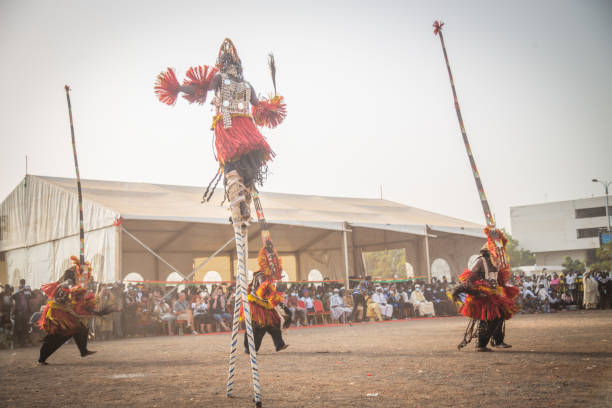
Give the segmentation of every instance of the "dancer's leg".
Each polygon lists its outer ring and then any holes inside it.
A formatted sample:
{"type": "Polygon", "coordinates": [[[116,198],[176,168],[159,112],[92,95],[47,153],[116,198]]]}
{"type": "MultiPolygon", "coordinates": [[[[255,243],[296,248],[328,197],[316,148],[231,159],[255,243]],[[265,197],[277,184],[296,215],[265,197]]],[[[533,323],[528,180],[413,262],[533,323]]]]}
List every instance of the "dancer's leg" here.
{"type": "Polygon", "coordinates": [[[88,330],[89,329],[85,328],[74,335],[73,336],[73,337],[82,357],[84,357],[91,353],[93,353],[88,351],[87,347],[88,337],[88,330]]]}
{"type": "Polygon", "coordinates": [[[273,326],[267,326],[267,331],[271,336],[273,340],[276,352],[277,351],[279,351],[287,347],[282,337],[282,332],[280,328],[281,327],[273,326]]]}
{"type": "Polygon", "coordinates": [[[69,338],[71,337],[55,333],[57,334],[47,334],[44,338],[41,346],[39,359],[38,362],[41,363],[45,363],[48,357],[52,354],[66,342],[69,338]]]}

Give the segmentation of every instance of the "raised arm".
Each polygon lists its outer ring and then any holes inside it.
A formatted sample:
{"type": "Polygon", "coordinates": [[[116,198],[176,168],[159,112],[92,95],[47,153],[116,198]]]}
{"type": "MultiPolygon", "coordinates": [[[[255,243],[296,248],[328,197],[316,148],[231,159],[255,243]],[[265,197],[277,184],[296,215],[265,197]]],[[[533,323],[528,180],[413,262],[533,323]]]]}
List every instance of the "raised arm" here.
{"type": "Polygon", "coordinates": [[[207,93],[210,89],[214,89],[220,85],[220,77],[217,73],[217,67],[210,68],[207,66],[198,66],[189,68],[186,74],[186,78],[181,85],[178,81],[175,74],[174,69],[170,68],[166,71],[159,74],[155,83],[154,90],[157,96],[160,101],[169,105],[174,104],[179,93],[183,92],[183,97],[191,103],[195,102],[202,104],[205,102],[207,93]]]}

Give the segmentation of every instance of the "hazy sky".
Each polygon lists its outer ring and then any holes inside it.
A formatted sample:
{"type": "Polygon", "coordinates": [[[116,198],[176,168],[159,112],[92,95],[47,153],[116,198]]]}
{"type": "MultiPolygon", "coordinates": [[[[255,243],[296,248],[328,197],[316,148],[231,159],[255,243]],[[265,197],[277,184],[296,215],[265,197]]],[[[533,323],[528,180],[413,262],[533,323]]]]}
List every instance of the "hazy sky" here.
{"type": "Polygon", "coordinates": [[[458,127],[439,39],[433,35],[431,25],[436,18],[445,21],[445,37],[468,135],[490,203],[500,225],[509,228],[509,206],[601,195],[602,187],[589,181],[594,177],[612,179],[612,1],[420,1],[264,1],[0,1],[0,200],[4,199],[23,177],[27,154],[31,174],[74,177],[64,84],[70,85],[82,178],[205,186],[216,171],[210,127],[211,106],[190,105],[181,98],[173,108],[157,102],[152,90],[157,73],[171,65],[182,78],[190,65],[213,64],[224,36],[235,42],[248,79],[262,95],[273,90],[266,63],[267,52],[276,53],[279,91],[287,99],[288,117],[279,128],[264,132],[277,155],[264,191],[378,198],[381,184],[385,199],[481,223],[484,219],[458,127]]]}

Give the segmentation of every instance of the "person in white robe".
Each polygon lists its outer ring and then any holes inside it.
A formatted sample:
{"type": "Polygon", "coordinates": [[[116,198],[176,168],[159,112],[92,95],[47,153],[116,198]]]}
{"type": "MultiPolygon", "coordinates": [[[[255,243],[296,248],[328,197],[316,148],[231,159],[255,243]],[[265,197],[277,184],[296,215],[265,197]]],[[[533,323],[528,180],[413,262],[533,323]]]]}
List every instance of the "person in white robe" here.
{"type": "Polygon", "coordinates": [[[392,318],[393,310],[393,305],[387,303],[387,299],[383,291],[382,287],[378,286],[376,287],[376,291],[373,295],[371,299],[379,305],[383,318],[387,320],[392,318]]]}
{"type": "Polygon", "coordinates": [[[334,289],[333,294],[330,298],[330,307],[331,315],[333,320],[337,320],[346,323],[348,317],[350,317],[352,313],[352,308],[346,307],[345,306],[343,298],[340,294],[338,289],[334,289]]]}
{"type": "Polygon", "coordinates": [[[419,316],[435,316],[434,306],[432,302],[427,302],[421,290],[421,286],[416,284],[415,288],[410,297],[410,301],[413,306],[414,310],[418,313],[419,316]]]}
{"type": "Polygon", "coordinates": [[[598,282],[593,273],[589,272],[584,275],[584,292],[583,303],[586,309],[596,309],[598,306],[600,298],[598,287],[598,282]]]}

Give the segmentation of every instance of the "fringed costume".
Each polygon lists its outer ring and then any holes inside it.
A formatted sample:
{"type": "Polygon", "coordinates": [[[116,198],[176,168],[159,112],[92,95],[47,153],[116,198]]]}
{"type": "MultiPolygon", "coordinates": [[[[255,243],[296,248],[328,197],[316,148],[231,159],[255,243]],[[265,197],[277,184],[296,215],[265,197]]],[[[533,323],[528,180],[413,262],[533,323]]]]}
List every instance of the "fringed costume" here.
{"type": "MultiPolygon", "coordinates": [[[[289,346],[283,341],[281,327],[286,328],[291,324],[290,313],[283,303],[285,293],[277,291],[274,282],[280,279],[280,274],[273,274],[269,265],[269,261],[266,255],[266,249],[262,248],[258,255],[258,263],[260,270],[254,273],[253,278],[247,290],[254,335],[255,349],[259,350],[264,334],[269,333],[272,337],[276,351],[281,351],[289,346]]],[[[275,256],[273,262],[277,262],[275,271],[282,271],[280,260],[274,251],[275,256]]],[[[244,344],[245,352],[248,353],[248,340],[245,332],[244,344]]],[[[241,320],[245,316],[241,314],[241,320]]]]}
{"type": "Polygon", "coordinates": [[[279,305],[283,295],[276,293],[272,278],[266,275],[266,270],[273,270],[272,276],[281,271],[273,261],[255,275],[251,292],[247,298],[246,274],[248,258],[248,226],[251,220],[250,203],[254,201],[264,243],[265,259],[272,261],[278,258],[273,249],[256,187],[262,185],[267,175],[269,162],[274,158],[274,153],[256,126],[274,128],[282,122],[286,115],[286,106],[282,97],[276,93],[276,68],[273,56],[269,55],[269,64],[274,86],[274,95],[266,99],[259,99],[252,85],[244,79],[241,61],[231,40],[226,38],[221,45],[215,66],[211,68],[206,66],[192,68],[187,71],[186,78],[180,85],[172,68],[159,75],[154,89],[160,101],[170,105],[174,104],[179,93],[191,103],[204,104],[209,90],[215,91],[211,102],[216,112],[212,122],[215,139],[216,158],[220,168],[203,193],[203,202],[209,201],[222,176],[224,177],[225,197],[228,201],[235,236],[238,265],[235,303],[226,396],[232,397],[236,359],[236,349],[240,310],[244,310],[247,340],[247,347],[250,357],[255,403],[261,407],[261,397],[256,353],[265,332],[271,333],[277,350],[285,348],[280,331],[280,320],[274,307],[279,305]],[[253,317],[251,322],[251,306],[253,317]]]}
{"type": "MultiPolygon", "coordinates": [[[[510,270],[508,264],[499,261],[498,250],[490,239],[481,250],[480,255],[471,270],[467,268],[459,277],[461,284],[453,290],[453,299],[458,299],[461,294],[465,294],[465,300],[460,309],[461,313],[470,319],[462,342],[458,345],[459,349],[464,348],[473,338],[478,337],[477,351],[491,351],[487,346],[490,340],[492,346],[506,348],[511,346],[504,343],[505,329],[505,321],[511,318],[517,310],[515,300],[519,292],[518,288],[508,285],[510,270]],[[501,267],[497,265],[506,265],[501,267]]],[[[506,244],[506,238],[502,234],[503,248],[506,244]]]]}
{"type": "Polygon", "coordinates": [[[267,99],[258,99],[252,85],[243,78],[242,65],[234,45],[230,39],[225,39],[221,46],[215,66],[211,68],[207,66],[192,67],[186,73],[187,78],[180,85],[172,68],[160,74],[155,86],[155,91],[160,101],[170,105],[174,104],[179,93],[183,92],[183,97],[191,103],[203,104],[206,100],[208,90],[214,90],[214,96],[211,103],[215,106],[216,111],[211,128],[214,132],[216,155],[220,167],[219,172],[206,189],[203,199],[207,201],[211,198],[214,188],[219,181],[222,173],[226,174],[225,181],[228,198],[232,203],[232,183],[239,183],[238,194],[244,197],[245,205],[240,205],[242,214],[231,214],[247,221],[250,217],[248,206],[251,190],[262,185],[267,175],[267,165],[274,157],[274,153],[265,139],[255,125],[262,127],[274,128],[283,121],[286,115],[286,107],[282,96],[275,95],[267,99]],[[239,177],[231,177],[232,173],[239,177]]]}
{"type": "Polygon", "coordinates": [[[38,364],[45,365],[49,356],[68,340],[73,337],[82,357],[95,353],[87,349],[88,329],[88,319],[94,315],[105,314],[106,311],[99,312],[95,310],[96,303],[94,294],[88,291],[86,287],[90,275],[91,267],[86,263],[87,272],[82,273],[78,258],[73,256],[72,259],[75,265],[66,271],[59,281],[48,284],[42,286],[42,290],[50,300],[43,310],[39,323],[40,328],[47,333],[41,346],[38,364]],[[75,284],[76,281],[84,285],[75,284]]]}

